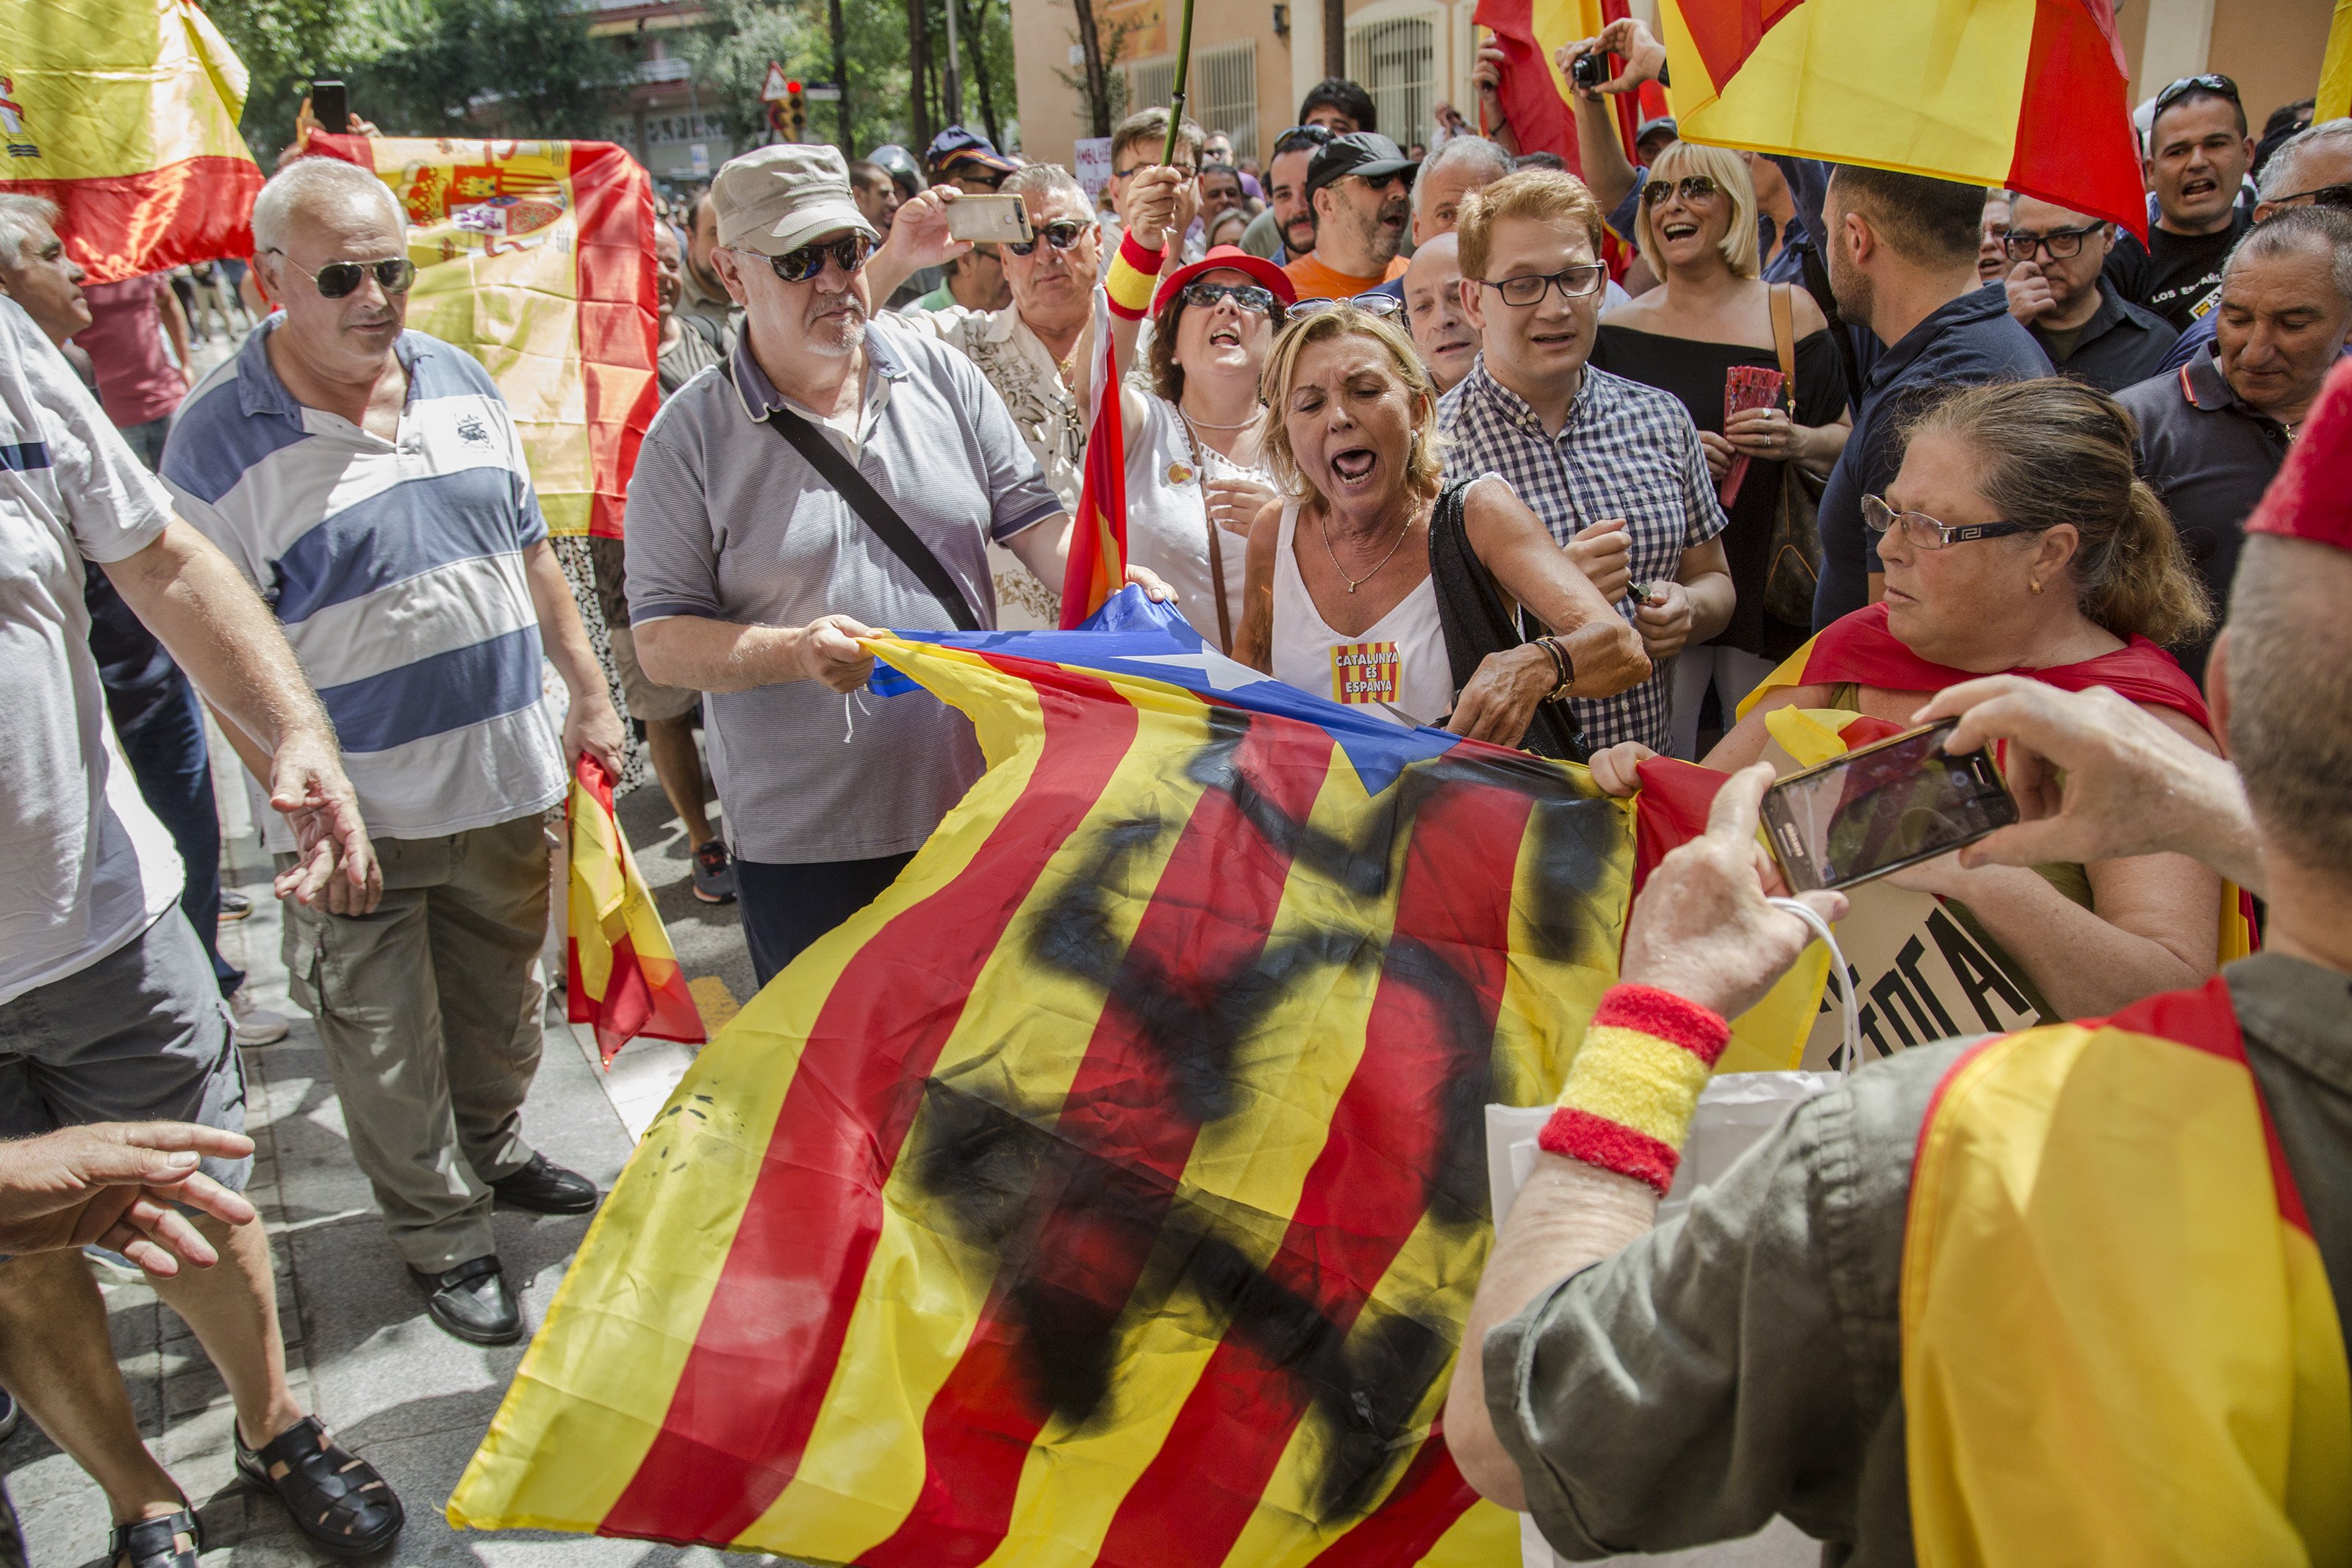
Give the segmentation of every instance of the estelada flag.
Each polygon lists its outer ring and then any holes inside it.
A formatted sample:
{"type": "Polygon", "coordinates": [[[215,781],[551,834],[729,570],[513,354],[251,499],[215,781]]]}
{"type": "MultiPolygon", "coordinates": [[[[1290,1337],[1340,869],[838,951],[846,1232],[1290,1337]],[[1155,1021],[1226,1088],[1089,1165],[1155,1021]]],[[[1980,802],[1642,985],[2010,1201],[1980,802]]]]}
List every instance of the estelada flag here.
{"type": "Polygon", "coordinates": [[[1364,715],[1234,664],[1130,591],[1095,632],[887,634],[873,643],[903,701],[948,700],[971,717],[991,766],[888,891],[788,967],[700,1055],[603,1207],[447,1511],[458,1526],[551,1528],[755,1549],[806,1560],[926,1568],[1044,1562],[1160,1568],[1268,1563],[1489,1565],[1517,1560],[1516,1517],[1476,1500],[1446,1452],[1438,1418],[1490,1235],[1482,1107],[1548,1103],[1615,967],[1633,867],[1631,805],[1599,796],[1580,768],[1364,715]]]}
{"type": "MultiPolygon", "coordinates": [[[[1472,21],[1491,30],[1504,57],[1497,86],[1503,111],[1522,152],[1549,152],[1562,158],[1570,172],[1582,173],[1580,142],[1570,97],[1571,86],[1559,70],[1554,54],[1564,44],[1598,35],[1607,25],[1631,14],[1628,0],[1479,0],[1472,21]]],[[[1646,84],[1638,91],[1612,99],[1623,146],[1631,157],[1636,128],[1643,118],[1665,112],[1665,99],[1655,84],[1646,84]]]]}
{"type": "Polygon", "coordinates": [[[264,178],[236,128],[249,81],[244,64],[194,0],[0,0],[0,129],[8,158],[0,170],[0,191],[46,197],[59,205],[58,236],[92,282],[112,282],[183,265],[251,253],[250,211],[264,178]]]}
{"type": "Polygon", "coordinates": [[[1983,1564],[2352,1563],[2352,1413],[2343,1329],[2311,1225],[2250,1065],[2226,980],[2147,999],[2107,1019],[2026,1031],[1978,1046],[1948,1071],[1931,1103],[1912,1173],[1901,1287],[1902,1372],[1912,1535],[1923,1568],[1983,1564]]]}
{"type": "Polygon", "coordinates": [[[409,256],[417,267],[406,324],[472,353],[491,374],[516,421],[551,532],[622,538],[626,487],[643,435],[657,409],[658,317],[654,268],[654,216],[649,176],[625,150],[610,143],[312,136],[308,149],[372,169],[392,188],[409,215],[409,256]]]}
{"type": "Polygon", "coordinates": [[[1982,186],[2009,187],[2146,235],[2147,215],[2113,0],[1661,0],[1660,23],[1670,63],[1668,95],[1683,137],[1696,141],[1884,168],[1982,186]]]}
{"type": "Polygon", "coordinates": [[[601,1058],[607,1066],[628,1040],[638,1036],[691,1043],[703,1042],[707,1033],[656,906],[614,813],[611,778],[596,759],[582,755],[566,801],[568,859],[567,999],[570,1022],[593,1024],[601,1058]]]}
{"type": "Polygon", "coordinates": [[[1065,631],[1077,627],[1100,610],[1124,585],[1127,561],[1127,514],[1120,385],[1111,338],[1107,291],[1096,287],[1091,342],[1095,361],[1080,498],[1067,555],[1060,603],[1060,625],[1065,631]]]}

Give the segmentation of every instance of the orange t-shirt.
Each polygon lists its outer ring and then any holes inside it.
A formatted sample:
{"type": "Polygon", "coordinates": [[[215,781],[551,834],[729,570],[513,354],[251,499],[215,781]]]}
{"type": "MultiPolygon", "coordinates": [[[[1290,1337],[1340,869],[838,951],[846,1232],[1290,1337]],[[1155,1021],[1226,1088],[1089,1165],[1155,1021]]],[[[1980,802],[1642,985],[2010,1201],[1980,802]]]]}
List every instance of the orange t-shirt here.
{"type": "Polygon", "coordinates": [[[1322,298],[1347,298],[1370,290],[1402,276],[1409,265],[1406,256],[1396,256],[1383,274],[1369,277],[1354,277],[1338,272],[1325,266],[1313,252],[1291,260],[1284,269],[1293,283],[1297,298],[1301,300],[1322,298]]]}

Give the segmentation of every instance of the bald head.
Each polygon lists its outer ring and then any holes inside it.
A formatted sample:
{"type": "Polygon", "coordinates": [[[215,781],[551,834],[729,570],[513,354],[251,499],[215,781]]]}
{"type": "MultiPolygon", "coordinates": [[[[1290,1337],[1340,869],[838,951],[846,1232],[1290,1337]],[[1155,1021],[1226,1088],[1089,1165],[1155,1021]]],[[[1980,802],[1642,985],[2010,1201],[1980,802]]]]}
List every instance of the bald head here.
{"type": "Polygon", "coordinates": [[[1462,275],[1456,235],[1449,231],[1422,244],[1414,254],[1402,278],[1409,329],[1422,358],[1440,392],[1450,389],[1468,374],[1480,349],[1479,335],[1469,320],[1460,298],[1462,275]]]}
{"type": "Polygon", "coordinates": [[[321,221],[336,221],[359,211],[386,219],[396,231],[405,231],[405,214],[387,184],[374,174],[337,158],[313,156],[299,159],[270,177],[255,201],[251,223],[257,252],[285,252],[300,231],[321,221]]]}

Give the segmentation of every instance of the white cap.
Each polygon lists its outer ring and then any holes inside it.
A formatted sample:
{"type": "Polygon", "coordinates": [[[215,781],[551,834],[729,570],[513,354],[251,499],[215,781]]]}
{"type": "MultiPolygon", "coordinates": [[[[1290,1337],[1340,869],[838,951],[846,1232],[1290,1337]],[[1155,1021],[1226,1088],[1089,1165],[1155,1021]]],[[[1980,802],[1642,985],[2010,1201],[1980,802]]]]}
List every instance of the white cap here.
{"type": "Polygon", "coordinates": [[[760,148],[729,161],[719,170],[710,188],[719,245],[778,256],[829,234],[853,230],[877,243],[881,236],[855,204],[845,161],[838,150],[829,145],[782,143],[760,148]]]}

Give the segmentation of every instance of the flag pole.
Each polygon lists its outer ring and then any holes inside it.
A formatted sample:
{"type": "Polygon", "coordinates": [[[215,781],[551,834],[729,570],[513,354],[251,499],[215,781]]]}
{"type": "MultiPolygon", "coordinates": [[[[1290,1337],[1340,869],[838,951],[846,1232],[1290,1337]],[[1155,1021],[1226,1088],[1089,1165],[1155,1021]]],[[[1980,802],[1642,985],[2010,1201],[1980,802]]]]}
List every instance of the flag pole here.
{"type": "Polygon", "coordinates": [[[1171,97],[1169,125],[1160,161],[1162,166],[1173,164],[1186,96],[1191,37],[1193,18],[1193,0],[1182,0],[1178,41],[1171,97]]]}

